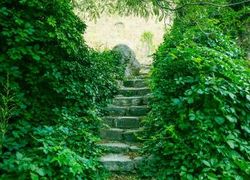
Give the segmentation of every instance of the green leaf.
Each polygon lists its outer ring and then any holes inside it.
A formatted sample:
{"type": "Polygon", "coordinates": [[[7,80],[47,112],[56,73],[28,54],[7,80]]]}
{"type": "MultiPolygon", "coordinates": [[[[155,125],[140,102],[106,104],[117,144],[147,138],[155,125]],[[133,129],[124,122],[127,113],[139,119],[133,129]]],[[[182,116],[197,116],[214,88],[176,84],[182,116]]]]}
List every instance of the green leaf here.
{"type": "Polygon", "coordinates": [[[218,180],[218,177],[215,175],[217,174],[215,174],[211,172],[210,174],[209,172],[207,176],[209,180],[218,180]]]}
{"type": "Polygon", "coordinates": [[[235,159],[234,160],[234,161],[240,169],[244,171],[245,173],[246,171],[246,174],[250,175],[250,162],[247,162],[243,160],[237,158],[235,159]]]}
{"type": "Polygon", "coordinates": [[[23,154],[22,154],[19,152],[17,152],[16,155],[17,160],[21,160],[23,158],[23,154]]]}
{"type": "Polygon", "coordinates": [[[46,174],[45,169],[41,168],[39,168],[35,171],[41,176],[45,176],[46,174]]]}
{"type": "Polygon", "coordinates": [[[250,101],[250,95],[246,95],[247,100],[250,101]]]}
{"type": "Polygon", "coordinates": [[[224,123],[225,121],[225,119],[223,117],[217,116],[216,115],[215,120],[219,125],[220,125],[224,123]]]}
{"type": "Polygon", "coordinates": [[[172,104],[177,106],[181,104],[181,103],[180,99],[176,98],[172,99],[173,104],[172,102],[172,104]]]}
{"type": "Polygon", "coordinates": [[[211,167],[210,163],[208,161],[204,160],[202,161],[203,163],[204,164],[209,167],[211,167]]]}
{"type": "Polygon", "coordinates": [[[230,148],[234,149],[235,146],[235,142],[232,140],[228,140],[226,141],[227,143],[230,147],[230,148]]]}
{"type": "Polygon", "coordinates": [[[32,58],[37,61],[40,61],[40,56],[36,54],[32,54],[32,58]]]}
{"type": "Polygon", "coordinates": [[[229,115],[228,116],[227,114],[226,119],[233,123],[236,123],[237,122],[237,118],[233,116],[229,115]]]}
{"type": "Polygon", "coordinates": [[[56,25],[56,19],[53,17],[51,16],[47,18],[47,20],[48,24],[52,26],[53,27],[57,26],[56,25]]]}
{"type": "Polygon", "coordinates": [[[30,174],[31,180],[39,180],[39,176],[36,174],[31,172],[30,174]]]}
{"type": "Polygon", "coordinates": [[[196,118],[195,114],[193,113],[189,113],[189,119],[190,121],[194,121],[196,118]]]}
{"type": "Polygon", "coordinates": [[[192,104],[194,101],[193,97],[188,97],[188,104],[192,104]]]}

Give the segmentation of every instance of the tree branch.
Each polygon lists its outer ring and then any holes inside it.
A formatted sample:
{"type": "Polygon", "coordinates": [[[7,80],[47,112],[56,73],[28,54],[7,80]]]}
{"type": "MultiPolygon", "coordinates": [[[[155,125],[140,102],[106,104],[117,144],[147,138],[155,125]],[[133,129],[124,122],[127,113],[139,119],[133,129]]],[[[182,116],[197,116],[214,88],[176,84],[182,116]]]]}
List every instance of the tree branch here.
{"type": "Polygon", "coordinates": [[[220,4],[207,2],[203,2],[189,3],[183,4],[182,6],[175,8],[173,8],[165,6],[159,2],[162,0],[157,0],[155,1],[158,6],[163,9],[171,11],[177,11],[186,7],[187,6],[208,6],[223,7],[229,7],[238,5],[250,2],[250,0],[247,0],[239,2],[226,4],[220,4]]]}

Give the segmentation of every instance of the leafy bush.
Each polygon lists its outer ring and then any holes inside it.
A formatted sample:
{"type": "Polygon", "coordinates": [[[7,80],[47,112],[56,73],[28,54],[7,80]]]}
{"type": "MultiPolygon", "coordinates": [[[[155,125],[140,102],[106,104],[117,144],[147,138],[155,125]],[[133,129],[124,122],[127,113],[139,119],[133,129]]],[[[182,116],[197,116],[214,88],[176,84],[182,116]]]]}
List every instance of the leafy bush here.
{"type": "Polygon", "coordinates": [[[110,52],[97,53],[87,47],[82,37],[85,26],[73,12],[70,0],[56,0],[52,1],[40,0],[2,0],[0,4],[0,43],[0,93],[4,96],[5,92],[3,87],[7,76],[10,82],[9,89],[14,100],[11,105],[16,107],[8,120],[8,128],[1,145],[0,168],[1,179],[11,179],[17,177],[21,179],[61,179],[96,179],[102,171],[97,160],[100,152],[96,145],[98,128],[100,124],[99,116],[99,110],[116,91],[116,79],[121,77],[122,68],[116,68],[119,66],[117,56],[110,52]]]}
{"type": "Polygon", "coordinates": [[[222,33],[220,29],[215,27],[213,21],[207,21],[206,26],[202,26],[202,31],[200,25],[180,24],[178,20],[172,29],[171,33],[165,37],[165,41],[159,48],[155,56],[154,67],[152,71],[151,83],[154,99],[152,103],[152,111],[145,123],[146,128],[144,153],[152,155],[147,166],[144,167],[144,176],[154,176],[160,179],[218,179],[222,178],[231,179],[247,179],[250,175],[250,146],[249,142],[250,136],[250,72],[245,62],[242,58],[242,53],[235,43],[222,33]]]}

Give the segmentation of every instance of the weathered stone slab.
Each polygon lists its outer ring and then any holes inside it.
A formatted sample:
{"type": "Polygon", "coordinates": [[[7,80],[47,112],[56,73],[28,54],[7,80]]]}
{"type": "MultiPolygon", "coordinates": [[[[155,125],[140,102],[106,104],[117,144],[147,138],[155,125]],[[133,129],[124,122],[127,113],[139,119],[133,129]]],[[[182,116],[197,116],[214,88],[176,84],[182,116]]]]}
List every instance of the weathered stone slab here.
{"type": "Polygon", "coordinates": [[[104,126],[113,127],[115,127],[114,120],[114,118],[107,116],[108,117],[103,117],[104,126]]]}
{"type": "Polygon", "coordinates": [[[137,152],[141,149],[137,146],[133,145],[129,147],[129,151],[133,152],[137,152]]]}
{"type": "Polygon", "coordinates": [[[150,94],[150,89],[148,87],[144,87],[142,88],[121,88],[119,91],[120,94],[124,96],[143,96],[148,94],[149,92],[150,94]]]}
{"type": "Polygon", "coordinates": [[[140,126],[140,118],[138,117],[130,117],[126,116],[128,117],[121,117],[114,120],[115,127],[120,128],[130,129],[131,128],[139,128],[140,126]]]}
{"type": "Polygon", "coordinates": [[[115,141],[110,141],[108,142],[103,142],[99,144],[98,145],[102,147],[106,152],[111,153],[124,153],[133,152],[137,152],[141,149],[137,146],[137,144],[124,143],[115,141]]]}
{"type": "Polygon", "coordinates": [[[102,162],[105,168],[109,170],[110,171],[121,171],[125,172],[134,171],[135,167],[135,162],[128,156],[121,154],[108,154],[102,157],[101,156],[100,162],[102,162]]]}
{"type": "Polygon", "coordinates": [[[145,79],[130,79],[132,80],[127,80],[123,82],[123,86],[126,87],[136,87],[134,88],[138,87],[136,88],[140,87],[139,88],[143,87],[147,87],[147,85],[145,79]]]}
{"type": "Polygon", "coordinates": [[[123,140],[123,130],[121,129],[112,128],[108,129],[102,129],[100,130],[100,134],[101,138],[108,140],[121,141],[123,140]]]}
{"type": "Polygon", "coordinates": [[[147,115],[148,111],[149,113],[149,108],[146,106],[131,106],[127,107],[119,106],[111,106],[106,109],[111,109],[106,113],[110,116],[143,116],[147,115]]]}
{"type": "Polygon", "coordinates": [[[141,117],[136,117],[124,116],[120,116],[116,117],[108,116],[110,117],[105,117],[105,121],[103,122],[108,123],[109,126],[113,128],[129,129],[134,128],[132,129],[138,128],[140,127],[140,123],[141,117]]]}
{"type": "Polygon", "coordinates": [[[115,106],[111,105],[110,107],[109,105],[106,109],[107,114],[111,116],[125,116],[127,114],[128,110],[128,108],[126,107],[115,106]]]}
{"type": "Polygon", "coordinates": [[[138,141],[137,134],[137,133],[141,131],[142,130],[135,129],[137,130],[128,130],[123,133],[123,140],[127,142],[137,142],[138,141]]]}
{"type": "Polygon", "coordinates": [[[119,97],[115,97],[113,101],[113,105],[120,106],[132,106],[147,105],[144,103],[147,103],[147,98],[149,97],[145,96],[134,96],[130,97],[122,96],[117,96],[119,97]]]}
{"type": "Polygon", "coordinates": [[[109,143],[104,143],[98,144],[102,147],[108,152],[111,153],[126,153],[130,151],[130,146],[127,144],[119,142],[107,142],[109,143]]]}
{"type": "Polygon", "coordinates": [[[126,112],[126,115],[133,116],[146,116],[149,111],[149,108],[146,106],[133,106],[129,107],[129,112],[126,112]]]}

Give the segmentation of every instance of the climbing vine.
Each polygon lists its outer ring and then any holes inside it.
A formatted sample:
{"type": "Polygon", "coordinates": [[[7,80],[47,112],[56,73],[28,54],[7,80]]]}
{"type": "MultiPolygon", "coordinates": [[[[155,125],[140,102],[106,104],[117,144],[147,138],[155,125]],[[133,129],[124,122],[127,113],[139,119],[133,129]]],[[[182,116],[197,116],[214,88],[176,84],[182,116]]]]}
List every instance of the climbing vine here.
{"type": "Polygon", "coordinates": [[[0,50],[0,102],[1,124],[0,179],[11,179],[15,178],[24,179],[94,179],[102,177],[102,170],[98,161],[100,151],[96,144],[100,122],[99,114],[101,108],[116,91],[116,79],[120,78],[122,73],[117,56],[110,52],[95,52],[87,47],[82,37],[86,25],[74,14],[72,3],[68,0],[57,0],[53,1],[39,0],[22,0],[18,1],[4,0],[0,2],[0,39],[1,43],[0,50]]]}
{"type": "Polygon", "coordinates": [[[161,19],[174,12],[175,21],[170,33],[165,35],[164,43],[160,46],[155,54],[151,84],[153,92],[152,111],[145,122],[145,139],[144,154],[150,155],[150,160],[142,170],[142,177],[154,177],[160,179],[247,179],[250,175],[249,141],[250,101],[249,67],[244,59],[249,47],[249,0],[214,0],[214,2],[193,0],[147,0],[143,1],[139,0],[110,1],[88,0],[83,1],[59,0],[48,1],[44,0],[1,0],[0,5],[0,116],[1,120],[0,163],[0,179],[105,179],[105,173],[98,161],[100,150],[97,146],[101,109],[116,92],[116,80],[122,77],[123,67],[120,66],[117,55],[109,51],[97,52],[87,47],[82,36],[86,26],[73,12],[76,7],[89,13],[90,18],[97,18],[101,16],[100,12],[117,13],[124,15],[133,13],[145,17],[155,14],[161,19]]]}
{"type": "Polygon", "coordinates": [[[249,127],[250,117],[250,72],[246,60],[244,60],[244,52],[236,44],[233,33],[225,29],[228,25],[224,19],[233,9],[226,9],[218,11],[215,7],[192,6],[178,13],[170,33],[165,36],[164,43],[160,46],[155,55],[151,80],[151,85],[153,92],[152,111],[145,122],[146,127],[144,153],[150,156],[148,164],[144,166],[142,173],[145,176],[152,176],[161,179],[218,179],[222,178],[231,179],[247,179],[250,174],[250,145],[248,140],[250,135],[249,127]]]}

